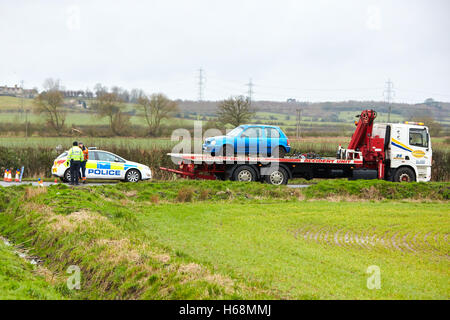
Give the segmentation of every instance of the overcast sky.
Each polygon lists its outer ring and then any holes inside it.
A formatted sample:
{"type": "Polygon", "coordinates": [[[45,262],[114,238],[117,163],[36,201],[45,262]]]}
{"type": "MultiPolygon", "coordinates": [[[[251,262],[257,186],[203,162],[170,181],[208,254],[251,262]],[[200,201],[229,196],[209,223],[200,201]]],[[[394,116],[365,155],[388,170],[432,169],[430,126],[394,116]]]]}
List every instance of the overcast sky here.
{"type": "Polygon", "coordinates": [[[206,80],[204,86],[204,99],[213,100],[246,93],[249,79],[254,83],[254,99],[283,101],[290,97],[305,101],[363,99],[383,100],[384,83],[390,78],[396,91],[395,102],[418,102],[430,97],[443,101],[450,101],[450,0],[415,0],[367,1],[363,0],[297,1],[236,0],[142,1],[14,1],[0,0],[0,85],[12,85],[24,79],[25,87],[41,87],[44,79],[50,77],[59,78],[67,89],[91,89],[99,82],[107,86],[117,85],[129,89],[137,87],[149,93],[162,92],[175,99],[198,99],[198,69],[202,67],[206,80]]]}

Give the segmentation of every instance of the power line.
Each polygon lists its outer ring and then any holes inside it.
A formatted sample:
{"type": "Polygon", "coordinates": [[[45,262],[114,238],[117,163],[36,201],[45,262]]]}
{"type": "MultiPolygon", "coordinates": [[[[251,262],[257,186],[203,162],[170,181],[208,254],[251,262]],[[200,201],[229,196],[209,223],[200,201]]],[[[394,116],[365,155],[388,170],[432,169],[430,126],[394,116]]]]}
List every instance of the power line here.
{"type": "Polygon", "coordinates": [[[296,138],[300,138],[300,130],[301,114],[301,109],[297,108],[296,111],[296,138]]]}
{"type": "Polygon", "coordinates": [[[197,71],[199,71],[198,86],[198,101],[202,101],[203,99],[203,95],[204,87],[203,89],[205,78],[204,80],[203,69],[201,68],[197,71]]]}
{"type": "Polygon", "coordinates": [[[392,102],[395,95],[395,91],[393,89],[393,83],[389,78],[388,80],[385,84],[384,96],[387,103],[389,107],[388,118],[388,122],[390,122],[390,118],[392,107],[392,102]]]}

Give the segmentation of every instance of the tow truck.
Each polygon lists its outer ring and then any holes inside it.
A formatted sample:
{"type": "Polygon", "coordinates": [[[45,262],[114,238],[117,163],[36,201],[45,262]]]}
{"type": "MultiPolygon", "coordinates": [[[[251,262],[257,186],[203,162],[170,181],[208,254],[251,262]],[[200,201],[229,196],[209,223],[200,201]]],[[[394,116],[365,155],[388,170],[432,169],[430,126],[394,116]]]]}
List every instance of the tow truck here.
{"type": "Polygon", "coordinates": [[[195,179],[250,181],[263,181],[275,185],[287,184],[289,179],[296,178],[303,178],[307,179],[320,178],[379,179],[398,182],[426,182],[431,180],[432,152],[429,130],[423,123],[414,122],[396,123],[374,123],[377,113],[373,110],[365,110],[358,116],[359,120],[355,121],[356,129],[347,148],[339,146],[335,157],[322,157],[318,155],[309,153],[296,156],[279,158],[241,155],[229,156],[212,156],[208,154],[183,154],[171,153],[167,154],[180,166],[177,170],[163,167],[159,169],[171,172],[186,178],[195,179]]]}

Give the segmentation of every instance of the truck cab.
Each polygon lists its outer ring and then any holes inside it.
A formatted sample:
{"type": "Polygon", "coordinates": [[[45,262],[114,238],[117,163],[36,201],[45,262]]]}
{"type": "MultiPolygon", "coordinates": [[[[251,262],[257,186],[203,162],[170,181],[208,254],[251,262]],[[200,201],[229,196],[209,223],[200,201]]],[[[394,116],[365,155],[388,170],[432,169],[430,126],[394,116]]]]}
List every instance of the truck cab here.
{"type": "Polygon", "coordinates": [[[413,181],[424,182],[430,181],[431,177],[432,155],[431,141],[428,128],[421,123],[413,122],[407,122],[403,123],[376,123],[373,125],[372,136],[384,137],[385,141],[386,165],[387,174],[389,179],[394,181],[405,182],[413,181]]]}

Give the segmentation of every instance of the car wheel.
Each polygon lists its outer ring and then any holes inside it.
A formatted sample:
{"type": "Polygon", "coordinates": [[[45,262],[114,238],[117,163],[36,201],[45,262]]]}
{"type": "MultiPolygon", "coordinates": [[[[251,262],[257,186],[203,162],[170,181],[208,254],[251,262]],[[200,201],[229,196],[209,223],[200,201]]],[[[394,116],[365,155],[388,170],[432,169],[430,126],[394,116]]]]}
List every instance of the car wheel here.
{"type": "Polygon", "coordinates": [[[240,166],[234,171],[233,176],[233,180],[235,181],[248,182],[255,181],[257,180],[257,176],[256,172],[252,167],[245,165],[241,166],[240,166]]]}
{"type": "Polygon", "coordinates": [[[395,172],[394,179],[395,182],[411,182],[416,181],[415,174],[413,170],[409,168],[405,167],[401,168],[400,168],[395,172]]]}
{"type": "Polygon", "coordinates": [[[70,168],[66,169],[66,170],[62,179],[65,182],[71,182],[71,177],[70,168]]]}
{"type": "Polygon", "coordinates": [[[272,152],[271,156],[275,158],[284,158],[286,154],[284,147],[276,146],[272,151],[272,152]]]}
{"type": "Polygon", "coordinates": [[[287,172],[284,168],[280,167],[278,169],[274,169],[270,171],[268,175],[265,176],[265,181],[270,184],[275,185],[286,185],[288,181],[289,177],[287,172]]]}
{"type": "Polygon", "coordinates": [[[130,182],[137,182],[141,180],[141,175],[139,171],[135,169],[130,169],[130,170],[126,172],[125,181],[130,182]]]}

